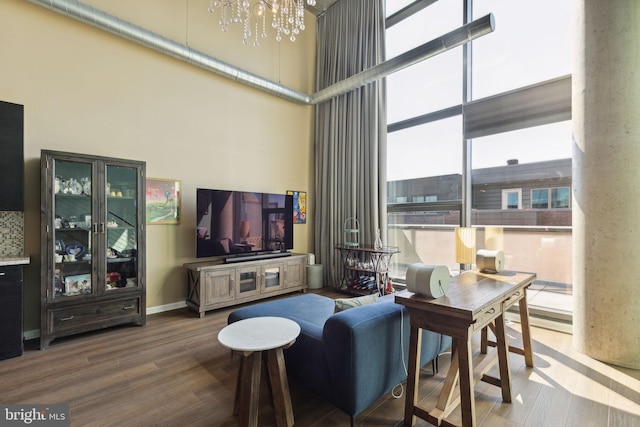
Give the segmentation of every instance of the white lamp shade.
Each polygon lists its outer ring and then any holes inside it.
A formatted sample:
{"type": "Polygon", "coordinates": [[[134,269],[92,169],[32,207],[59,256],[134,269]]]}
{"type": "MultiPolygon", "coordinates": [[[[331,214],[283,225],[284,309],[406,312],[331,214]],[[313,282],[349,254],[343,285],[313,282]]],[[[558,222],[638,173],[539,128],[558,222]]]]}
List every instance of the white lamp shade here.
{"type": "Polygon", "coordinates": [[[485,241],[485,249],[492,250],[503,250],[503,236],[504,234],[503,227],[485,227],[484,237],[485,241]]]}
{"type": "Polygon", "coordinates": [[[456,228],[456,262],[460,264],[473,264],[475,260],[476,250],[475,252],[476,242],[476,233],[474,228],[466,227],[456,228]]]}

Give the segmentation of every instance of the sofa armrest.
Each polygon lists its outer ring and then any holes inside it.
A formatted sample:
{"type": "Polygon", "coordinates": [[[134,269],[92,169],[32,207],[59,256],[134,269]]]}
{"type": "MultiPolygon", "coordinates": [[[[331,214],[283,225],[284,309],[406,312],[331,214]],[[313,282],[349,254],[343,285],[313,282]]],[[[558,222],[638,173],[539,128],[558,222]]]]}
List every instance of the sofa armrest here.
{"type": "MultiPolygon", "coordinates": [[[[334,395],[334,404],[350,415],[357,415],[398,384],[406,380],[407,370],[410,324],[408,312],[404,306],[390,302],[373,304],[357,307],[335,314],[326,321],[323,332],[327,362],[334,395]]],[[[441,344],[441,335],[430,331],[422,331],[421,367],[439,355],[441,344]]]]}
{"type": "Polygon", "coordinates": [[[323,332],[323,338],[325,345],[325,353],[334,395],[334,404],[349,414],[356,415],[398,384],[406,379],[406,347],[403,343],[408,333],[409,318],[405,308],[392,302],[356,307],[333,315],[326,321],[323,332]]]}

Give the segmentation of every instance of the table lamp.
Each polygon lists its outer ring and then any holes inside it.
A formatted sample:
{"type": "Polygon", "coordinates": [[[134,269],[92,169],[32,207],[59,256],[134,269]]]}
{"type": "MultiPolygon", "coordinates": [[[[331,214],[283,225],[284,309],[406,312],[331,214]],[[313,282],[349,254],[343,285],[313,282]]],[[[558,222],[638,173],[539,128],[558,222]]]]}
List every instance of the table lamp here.
{"type": "Polygon", "coordinates": [[[491,227],[487,226],[484,233],[485,249],[492,250],[503,250],[503,241],[504,231],[503,227],[497,227],[493,226],[491,227]]]}
{"type": "Polygon", "coordinates": [[[473,264],[475,260],[476,234],[476,229],[469,227],[460,227],[456,229],[456,262],[460,264],[462,270],[467,270],[467,265],[469,266],[473,264]]]}

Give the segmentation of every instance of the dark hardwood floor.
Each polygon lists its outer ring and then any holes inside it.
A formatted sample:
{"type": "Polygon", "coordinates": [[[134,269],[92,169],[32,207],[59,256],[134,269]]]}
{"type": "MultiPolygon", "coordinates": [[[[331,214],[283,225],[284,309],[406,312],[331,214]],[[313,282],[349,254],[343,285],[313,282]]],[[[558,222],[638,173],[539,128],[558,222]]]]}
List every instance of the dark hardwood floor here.
{"type": "MultiPolygon", "coordinates": [[[[0,361],[0,403],[40,404],[69,403],[72,426],[235,426],[237,421],[232,414],[235,383],[239,360],[217,342],[217,334],[234,308],[211,311],[202,319],[186,309],[147,316],[147,327],[125,326],[54,341],[48,350],[40,351],[35,342],[29,343],[23,357],[0,361]]],[[[584,356],[573,349],[570,335],[533,327],[532,331],[536,368],[526,368],[522,356],[511,354],[513,403],[502,403],[499,388],[483,383],[478,384],[476,391],[477,426],[595,426],[640,427],[640,372],[607,365],[584,356]]],[[[297,384],[290,382],[296,426],[349,426],[349,417],[331,405],[315,397],[297,384]]],[[[404,396],[395,399],[390,393],[357,417],[357,424],[364,426],[402,426],[404,396]]],[[[440,356],[440,372],[433,377],[428,367],[421,373],[419,396],[424,407],[431,408],[449,364],[450,354],[440,356]]],[[[275,426],[275,419],[265,386],[262,390],[259,420],[261,426],[275,426]]],[[[517,323],[509,327],[510,339],[517,342],[520,337],[517,323]]],[[[450,420],[460,423],[459,411],[455,411],[450,420]]],[[[332,296],[344,296],[326,290],[314,291],[332,296]]],[[[416,426],[429,426],[426,422],[417,419],[416,426]]]]}

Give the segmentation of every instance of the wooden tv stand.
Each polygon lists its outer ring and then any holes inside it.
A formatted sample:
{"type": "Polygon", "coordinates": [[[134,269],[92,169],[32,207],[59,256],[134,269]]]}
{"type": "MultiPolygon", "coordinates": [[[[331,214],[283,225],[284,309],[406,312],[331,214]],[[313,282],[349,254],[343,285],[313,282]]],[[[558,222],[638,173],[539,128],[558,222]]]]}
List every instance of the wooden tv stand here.
{"type": "Polygon", "coordinates": [[[307,255],[293,254],[291,256],[231,263],[225,263],[221,260],[187,263],[183,264],[188,273],[188,295],[186,301],[188,307],[199,313],[200,318],[204,317],[206,311],[212,310],[297,291],[305,292],[307,287],[306,280],[306,273],[307,255]]]}

